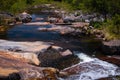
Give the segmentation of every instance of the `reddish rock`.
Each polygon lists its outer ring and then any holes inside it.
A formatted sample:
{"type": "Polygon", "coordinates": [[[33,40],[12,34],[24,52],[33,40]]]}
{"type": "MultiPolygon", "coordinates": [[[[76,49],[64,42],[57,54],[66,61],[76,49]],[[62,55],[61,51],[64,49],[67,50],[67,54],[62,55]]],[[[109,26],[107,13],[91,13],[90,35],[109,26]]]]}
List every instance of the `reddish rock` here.
{"type": "Polygon", "coordinates": [[[111,56],[99,57],[100,60],[101,58],[101,60],[109,62],[116,65],[120,66],[120,56],[116,55],[118,56],[111,56]]]}
{"type": "Polygon", "coordinates": [[[66,77],[65,76],[64,80],[94,80],[107,77],[112,76],[114,76],[119,75],[120,71],[120,68],[116,66],[101,60],[97,59],[96,59],[93,61],[87,62],[78,64],[71,67],[65,69],[60,72],[64,75],[65,73],[66,77]]]}
{"type": "Polygon", "coordinates": [[[19,56],[19,57],[27,59],[29,62],[30,63],[37,65],[41,64],[40,63],[39,58],[38,60],[38,55],[40,52],[44,52],[45,51],[49,48],[51,47],[51,45],[47,43],[43,42],[17,42],[4,40],[0,40],[0,50],[4,51],[8,51],[6,52],[15,56],[19,56]]]}
{"type": "Polygon", "coordinates": [[[0,67],[0,80],[32,80],[37,79],[42,80],[46,80],[50,79],[54,80],[58,79],[56,78],[56,74],[58,73],[58,70],[53,68],[48,68],[38,67],[28,64],[26,59],[24,59],[19,57],[15,57],[10,54],[6,53],[7,52],[0,51],[0,62],[1,60],[0,67]]]}
{"type": "Polygon", "coordinates": [[[104,42],[103,41],[102,51],[107,54],[111,54],[114,55],[119,54],[120,56],[120,40],[110,40],[112,41],[104,42]]]}

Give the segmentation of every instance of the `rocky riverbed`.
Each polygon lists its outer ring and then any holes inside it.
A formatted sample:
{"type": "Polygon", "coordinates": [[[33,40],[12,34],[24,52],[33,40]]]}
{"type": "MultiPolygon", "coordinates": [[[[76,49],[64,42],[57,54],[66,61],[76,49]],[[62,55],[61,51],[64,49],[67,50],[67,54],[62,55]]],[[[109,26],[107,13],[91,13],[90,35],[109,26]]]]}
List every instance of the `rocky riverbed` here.
{"type": "MultiPolygon", "coordinates": [[[[91,37],[87,35],[86,34],[86,29],[90,26],[84,27],[83,26],[89,25],[85,23],[74,23],[72,26],[67,24],[68,25],[61,25],[57,24],[55,25],[51,24],[43,25],[45,24],[39,25],[44,22],[42,22],[38,23],[40,24],[35,26],[36,22],[32,24],[28,25],[24,24],[17,25],[11,29],[7,32],[7,39],[9,40],[0,40],[0,51],[1,49],[0,59],[2,62],[1,66],[0,64],[1,75],[0,79],[10,79],[15,80],[13,79],[22,80],[34,80],[32,79],[43,80],[72,80],[77,79],[83,80],[87,80],[102,79],[106,77],[108,77],[106,79],[110,80],[110,77],[115,77],[120,75],[119,63],[120,59],[119,56],[113,55],[112,56],[108,55],[104,55],[99,51],[102,50],[102,42],[97,40],[99,39],[95,37],[91,37]],[[73,36],[78,36],[79,33],[80,37],[75,37],[73,36]],[[81,32],[83,37],[81,37],[81,32]],[[89,38],[84,38],[85,36],[89,38]],[[99,76],[94,76],[97,74],[99,76]],[[85,31],[85,33],[82,32],[85,31]],[[77,29],[80,28],[79,30],[77,29]]],[[[106,42],[105,45],[109,45],[106,42]]]]}

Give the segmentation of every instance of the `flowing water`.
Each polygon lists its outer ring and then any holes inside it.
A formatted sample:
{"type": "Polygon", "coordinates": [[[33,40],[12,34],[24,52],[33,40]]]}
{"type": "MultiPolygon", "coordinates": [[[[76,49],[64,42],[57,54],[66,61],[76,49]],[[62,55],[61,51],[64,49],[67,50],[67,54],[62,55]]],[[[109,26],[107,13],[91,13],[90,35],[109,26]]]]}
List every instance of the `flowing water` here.
{"type": "MultiPolygon", "coordinates": [[[[120,70],[118,66],[117,68],[117,66],[104,61],[100,60],[96,58],[92,58],[83,53],[77,53],[76,56],[77,54],[79,58],[83,60],[83,61],[73,66],[69,67],[63,70],[70,73],[72,72],[76,72],[76,74],[74,74],[66,78],[62,79],[59,80],[94,80],[106,77],[108,77],[120,75],[120,70]]],[[[111,79],[114,80],[119,80],[117,79],[111,79]]],[[[107,80],[109,80],[108,78],[107,80]]]]}
{"type": "MultiPolygon", "coordinates": [[[[42,32],[38,31],[38,28],[47,27],[45,28],[50,28],[51,26],[52,25],[42,26],[29,26],[23,24],[17,25],[12,28],[8,30],[4,38],[3,36],[2,39],[4,39],[14,41],[38,41],[51,42],[58,46],[63,47],[65,49],[70,49],[74,54],[74,56],[78,56],[77,59],[78,57],[80,61],[72,65],[67,66],[67,67],[68,68],[64,67],[64,71],[66,71],[71,72],[68,70],[74,70],[72,71],[76,73],[66,78],[61,78],[61,80],[93,80],[98,79],[104,77],[108,77],[113,76],[120,75],[120,72],[119,67],[118,67],[114,65],[98,59],[96,56],[100,56],[104,55],[100,52],[101,41],[93,38],[94,37],[84,37],[84,36],[80,38],[76,38],[68,36],[62,36],[57,32],[42,32]],[[80,69],[83,68],[83,70],[80,69]]],[[[35,20],[35,18],[47,18],[47,15],[38,15],[34,14],[32,15],[33,19],[33,23],[35,20]]],[[[70,63],[69,61],[66,63],[72,64],[72,60],[70,63]]],[[[67,60],[69,60],[72,58],[70,57],[71,58],[67,60]]],[[[43,21],[45,20],[40,20],[43,21]]],[[[58,64],[61,65],[63,64],[58,64]]],[[[53,64],[54,66],[54,63],[53,64]]]]}

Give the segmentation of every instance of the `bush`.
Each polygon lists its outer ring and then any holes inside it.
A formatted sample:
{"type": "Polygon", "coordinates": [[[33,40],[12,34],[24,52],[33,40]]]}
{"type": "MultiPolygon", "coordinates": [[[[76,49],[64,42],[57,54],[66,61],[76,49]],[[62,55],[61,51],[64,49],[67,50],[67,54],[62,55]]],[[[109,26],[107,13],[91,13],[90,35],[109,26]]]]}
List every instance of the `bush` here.
{"type": "Polygon", "coordinates": [[[113,20],[108,20],[107,22],[102,25],[103,31],[104,29],[105,37],[108,39],[120,39],[120,16],[116,15],[118,16],[115,16],[111,19],[113,20]]]}
{"type": "Polygon", "coordinates": [[[20,12],[26,9],[27,3],[26,5],[26,1],[21,1],[19,0],[18,2],[14,3],[11,7],[11,12],[16,13],[20,12]]]}
{"type": "Polygon", "coordinates": [[[116,14],[113,18],[113,26],[114,24],[113,32],[116,34],[120,34],[120,15],[116,14]]]}
{"type": "Polygon", "coordinates": [[[94,27],[95,28],[101,28],[102,24],[102,22],[90,22],[90,25],[94,27]]]}

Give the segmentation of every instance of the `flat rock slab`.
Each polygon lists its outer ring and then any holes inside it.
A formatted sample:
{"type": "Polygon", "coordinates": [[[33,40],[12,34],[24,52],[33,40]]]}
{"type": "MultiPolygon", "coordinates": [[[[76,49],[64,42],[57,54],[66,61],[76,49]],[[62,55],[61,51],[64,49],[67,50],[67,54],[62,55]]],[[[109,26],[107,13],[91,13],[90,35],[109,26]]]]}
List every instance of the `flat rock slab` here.
{"type": "Polygon", "coordinates": [[[39,26],[40,24],[40,26],[44,25],[42,26],[47,25],[51,24],[48,22],[47,22],[30,22],[32,23],[27,23],[23,25],[35,25],[39,26]]]}
{"type": "Polygon", "coordinates": [[[64,27],[62,26],[54,26],[56,27],[46,28],[38,28],[39,31],[56,31],[63,35],[65,34],[74,33],[77,31],[73,28],[65,26],[64,27]]]}
{"type": "Polygon", "coordinates": [[[110,40],[112,41],[104,42],[103,43],[104,45],[109,46],[120,46],[120,40],[110,40]]]}
{"type": "Polygon", "coordinates": [[[38,60],[38,55],[40,52],[44,52],[45,51],[49,48],[51,47],[51,45],[47,43],[43,42],[17,42],[2,40],[0,40],[0,50],[2,51],[6,51],[11,54],[14,54],[15,55],[29,60],[30,63],[35,63],[33,64],[39,65],[40,63],[39,58],[38,60]]]}
{"type": "Polygon", "coordinates": [[[4,40],[0,40],[0,50],[10,51],[15,52],[28,52],[32,53],[43,52],[43,51],[48,49],[51,45],[44,42],[39,42],[41,41],[37,42],[16,42],[4,40]]]}

